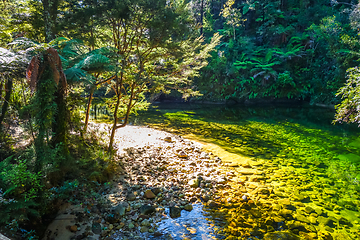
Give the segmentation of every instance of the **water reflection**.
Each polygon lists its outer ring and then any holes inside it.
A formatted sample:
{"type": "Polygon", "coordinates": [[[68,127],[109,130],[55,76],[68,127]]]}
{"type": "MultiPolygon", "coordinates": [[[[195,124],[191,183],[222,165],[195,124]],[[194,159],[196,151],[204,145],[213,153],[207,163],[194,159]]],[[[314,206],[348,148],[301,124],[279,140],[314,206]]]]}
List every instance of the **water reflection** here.
{"type": "Polygon", "coordinates": [[[175,240],[182,240],[186,239],[199,240],[223,239],[223,237],[216,235],[214,231],[214,223],[207,218],[208,213],[203,209],[203,205],[200,203],[193,205],[193,210],[189,212],[184,210],[181,213],[181,217],[173,219],[169,217],[169,210],[167,209],[165,213],[167,215],[164,220],[158,223],[158,231],[164,235],[160,237],[148,236],[147,235],[146,239],[153,239],[166,240],[170,239],[175,240]]]}

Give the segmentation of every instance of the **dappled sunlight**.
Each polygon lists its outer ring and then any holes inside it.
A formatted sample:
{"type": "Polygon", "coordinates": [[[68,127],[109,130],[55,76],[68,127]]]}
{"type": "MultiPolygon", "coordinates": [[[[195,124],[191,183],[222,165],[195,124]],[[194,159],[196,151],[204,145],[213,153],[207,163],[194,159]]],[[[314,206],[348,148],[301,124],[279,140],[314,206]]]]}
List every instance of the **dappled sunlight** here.
{"type": "MultiPolygon", "coordinates": [[[[331,236],[340,239],[349,239],[360,234],[358,229],[360,220],[358,212],[360,207],[359,195],[360,187],[358,181],[360,172],[359,167],[360,151],[357,144],[357,137],[345,128],[317,124],[320,115],[311,121],[304,119],[297,119],[295,111],[293,117],[291,111],[285,112],[285,116],[277,115],[260,114],[239,116],[234,109],[227,110],[235,115],[232,119],[226,110],[215,107],[211,109],[179,110],[158,109],[145,113],[144,117],[135,119],[137,124],[144,124],[170,131],[202,143],[205,149],[214,153],[226,163],[219,171],[226,173],[227,179],[212,207],[206,205],[218,234],[226,236],[230,239],[259,237],[263,239],[272,239],[278,235],[285,239],[325,239],[331,236]],[[214,219],[223,219],[222,224],[214,219]]],[[[309,111],[308,113],[302,109],[301,114],[308,116],[315,116],[309,111]]]]}

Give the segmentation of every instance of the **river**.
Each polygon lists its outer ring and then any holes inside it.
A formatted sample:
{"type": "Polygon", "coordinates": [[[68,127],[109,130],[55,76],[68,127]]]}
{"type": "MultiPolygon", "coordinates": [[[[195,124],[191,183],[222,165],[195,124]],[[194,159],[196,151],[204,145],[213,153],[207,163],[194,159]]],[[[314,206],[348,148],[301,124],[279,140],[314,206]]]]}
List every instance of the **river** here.
{"type": "MultiPolygon", "coordinates": [[[[354,125],[333,124],[334,110],[308,106],[267,106],[261,107],[183,104],[171,104],[152,105],[149,110],[133,117],[130,124],[139,125],[147,125],[169,131],[202,142],[207,149],[212,151],[228,164],[224,171],[236,173],[222,191],[222,197],[218,199],[220,205],[217,209],[203,208],[207,216],[206,220],[214,223],[215,237],[228,239],[360,239],[360,203],[359,199],[360,183],[360,130],[354,125]],[[222,221],[219,226],[219,217],[222,221]]],[[[202,239],[199,235],[190,239],[202,239]]],[[[167,226],[165,222],[163,228],[167,226]]]]}

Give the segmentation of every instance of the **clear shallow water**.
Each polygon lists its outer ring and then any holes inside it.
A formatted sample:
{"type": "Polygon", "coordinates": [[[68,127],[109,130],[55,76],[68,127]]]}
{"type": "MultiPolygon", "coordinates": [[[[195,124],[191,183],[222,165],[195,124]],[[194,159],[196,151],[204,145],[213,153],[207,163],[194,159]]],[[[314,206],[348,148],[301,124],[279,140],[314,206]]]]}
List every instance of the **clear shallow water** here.
{"type": "Polygon", "coordinates": [[[169,217],[169,210],[166,209],[165,213],[168,217],[167,217],[159,224],[158,231],[164,234],[163,236],[159,237],[154,237],[149,235],[145,238],[150,239],[160,239],[158,240],[167,239],[179,240],[188,239],[198,240],[211,239],[217,239],[221,238],[214,233],[214,224],[207,217],[208,213],[203,209],[203,204],[193,204],[193,210],[189,212],[184,210],[181,213],[181,217],[173,219],[169,217]]]}
{"type": "MultiPolygon", "coordinates": [[[[245,176],[245,186],[240,186],[235,182],[227,184],[232,190],[224,190],[225,197],[221,199],[223,207],[213,211],[196,211],[189,213],[188,220],[203,214],[209,214],[206,221],[194,225],[207,226],[209,220],[214,226],[216,234],[197,231],[193,234],[178,228],[171,219],[161,224],[160,228],[174,234],[173,239],[182,239],[180,233],[191,239],[209,239],[213,238],[245,239],[360,239],[360,193],[360,130],[354,125],[332,125],[334,110],[301,106],[229,107],[208,105],[162,104],[132,119],[132,124],[149,125],[172,131],[181,135],[193,134],[203,141],[214,144],[231,153],[248,158],[253,162],[253,168],[261,172],[259,180],[255,180],[250,176],[245,176]],[[254,200],[254,204],[243,204],[240,198],[244,193],[254,200]],[[258,188],[267,188],[266,194],[253,193],[258,188]],[[234,199],[233,204],[225,201],[230,198],[234,199]]],[[[189,227],[185,218],[177,220],[177,224],[189,227]]],[[[229,168],[224,171],[234,171],[241,177],[236,168],[229,168]]]]}

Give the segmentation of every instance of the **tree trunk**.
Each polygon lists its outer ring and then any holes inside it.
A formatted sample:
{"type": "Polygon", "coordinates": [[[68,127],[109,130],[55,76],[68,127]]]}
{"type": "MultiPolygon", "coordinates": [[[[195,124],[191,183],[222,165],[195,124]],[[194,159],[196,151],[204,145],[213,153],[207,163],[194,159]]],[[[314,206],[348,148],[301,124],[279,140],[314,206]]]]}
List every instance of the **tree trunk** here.
{"type": "Polygon", "coordinates": [[[114,118],[113,127],[112,127],[110,139],[108,150],[108,152],[111,152],[114,140],[115,130],[116,132],[117,127],[118,115],[117,117],[118,111],[118,110],[120,103],[120,97],[121,96],[117,95],[117,101],[115,106],[114,115],[113,114],[114,118]]]}
{"type": "Polygon", "coordinates": [[[200,22],[201,26],[200,31],[200,35],[203,35],[203,24],[204,8],[204,0],[201,0],[200,13],[200,22]]]}
{"type": "Polygon", "coordinates": [[[89,119],[90,111],[92,100],[93,99],[94,87],[92,87],[90,91],[90,94],[87,106],[86,116],[85,119],[85,123],[84,130],[86,133],[88,124],[89,119]]]}
{"type": "Polygon", "coordinates": [[[56,23],[59,0],[42,0],[43,8],[43,16],[45,24],[45,42],[49,42],[55,38],[56,23]]]}
{"type": "Polygon", "coordinates": [[[10,77],[7,81],[7,83],[5,85],[5,89],[4,89],[6,93],[5,94],[4,104],[3,104],[0,117],[0,131],[2,127],[2,123],[5,117],[6,112],[7,112],[11,95],[13,82],[12,81],[10,77]]]}

